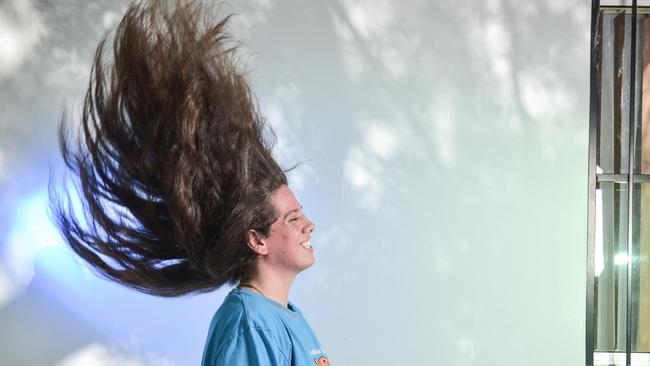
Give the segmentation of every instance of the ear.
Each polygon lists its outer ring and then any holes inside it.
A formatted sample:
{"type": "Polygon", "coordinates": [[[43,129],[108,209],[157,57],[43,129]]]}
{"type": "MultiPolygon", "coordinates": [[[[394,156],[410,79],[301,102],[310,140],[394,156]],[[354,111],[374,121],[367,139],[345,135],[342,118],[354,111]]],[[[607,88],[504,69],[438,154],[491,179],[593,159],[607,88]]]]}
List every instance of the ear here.
{"type": "Polygon", "coordinates": [[[260,255],[264,255],[268,254],[268,246],[264,242],[261,235],[257,231],[250,229],[247,234],[247,244],[256,254],[260,255]]]}

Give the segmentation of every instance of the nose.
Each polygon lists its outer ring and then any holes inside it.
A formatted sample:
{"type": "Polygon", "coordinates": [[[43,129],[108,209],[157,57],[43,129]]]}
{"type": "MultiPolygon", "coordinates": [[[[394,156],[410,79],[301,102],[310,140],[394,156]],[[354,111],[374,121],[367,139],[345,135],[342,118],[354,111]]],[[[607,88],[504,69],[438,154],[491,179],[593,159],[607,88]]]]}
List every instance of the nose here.
{"type": "Polygon", "coordinates": [[[307,219],[307,223],[303,228],[303,233],[307,233],[311,234],[315,229],[316,226],[315,225],[311,220],[307,219]]]}

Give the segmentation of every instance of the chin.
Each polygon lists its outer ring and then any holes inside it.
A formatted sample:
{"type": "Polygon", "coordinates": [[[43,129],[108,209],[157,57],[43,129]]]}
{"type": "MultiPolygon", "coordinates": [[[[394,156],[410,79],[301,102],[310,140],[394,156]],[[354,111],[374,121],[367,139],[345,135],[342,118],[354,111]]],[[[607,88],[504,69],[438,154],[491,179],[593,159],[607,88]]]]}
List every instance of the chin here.
{"type": "Polygon", "coordinates": [[[315,264],[315,259],[313,259],[313,260],[307,263],[303,266],[303,270],[305,270],[311,267],[315,264]]]}

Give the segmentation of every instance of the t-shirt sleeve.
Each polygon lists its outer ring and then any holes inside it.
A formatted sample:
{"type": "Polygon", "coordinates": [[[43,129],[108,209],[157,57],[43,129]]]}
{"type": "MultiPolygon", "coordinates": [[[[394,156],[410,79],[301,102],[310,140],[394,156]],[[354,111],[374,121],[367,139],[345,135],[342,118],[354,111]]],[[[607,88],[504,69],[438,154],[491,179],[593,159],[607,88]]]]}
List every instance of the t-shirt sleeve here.
{"type": "Polygon", "coordinates": [[[214,366],[246,365],[253,366],[289,366],[288,358],[279,346],[278,341],[271,330],[260,328],[250,327],[240,333],[236,338],[224,345],[218,354],[215,360],[214,366]]]}

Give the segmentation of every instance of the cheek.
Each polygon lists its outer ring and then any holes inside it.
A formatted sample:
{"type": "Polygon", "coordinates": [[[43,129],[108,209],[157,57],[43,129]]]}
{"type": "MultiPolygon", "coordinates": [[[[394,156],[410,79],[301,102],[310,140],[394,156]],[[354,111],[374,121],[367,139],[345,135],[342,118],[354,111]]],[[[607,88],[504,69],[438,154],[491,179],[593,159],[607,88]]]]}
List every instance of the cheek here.
{"type": "MultiPolygon", "coordinates": [[[[283,243],[286,243],[287,237],[289,237],[285,234],[287,233],[282,233],[281,236],[280,236],[283,243]]],[[[286,255],[286,249],[283,249],[282,251],[282,255],[286,255]]]]}
{"type": "Polygon", "coordinates": [[[278,242],[278,246],[280,249],[280,255],[285,256],[287,253],[287,249],[286,244],[288,240],[289,236],[286,232],[278,232],[277,238],[279,239],[278,242]]]}
{"type": "Polygon", "coordinates": [[[274,243],[273,247],[277,249],[275,252],[279,257],[292,256],[301,248],[297,245],[300,239],[300,232],[291,227],[284,227],[282,228],[278,228],[272,232],[273,239],[274,243]]]}

